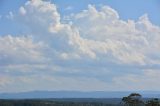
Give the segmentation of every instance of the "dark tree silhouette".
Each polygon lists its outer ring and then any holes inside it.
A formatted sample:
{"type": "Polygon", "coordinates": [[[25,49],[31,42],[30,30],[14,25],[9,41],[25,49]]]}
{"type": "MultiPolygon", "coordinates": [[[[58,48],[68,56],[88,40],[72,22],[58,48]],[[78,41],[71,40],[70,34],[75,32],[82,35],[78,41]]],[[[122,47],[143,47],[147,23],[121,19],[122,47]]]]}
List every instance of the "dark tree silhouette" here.
{"type": "Polygon", "coordinates": [[[123,97],[122,100],[123,104],[127,106],[129,106],[129,100],[128,99],[130,98],[126,97],[123,97]]]}
{"type": "Polygon", "coordinates": [[[142,96],[140,94],[136,93],[131,93],[129,96],[125,97],[122,98],[122,103],[123,101],[124,105],[129,106],[144,106],[144,101],[143,103],[142,96]]]}
{"type": "Polygon", "coordinates": [[[160,106],[160,102],[158,98],[154,98],[156,99],[149,100],[146,102],[146,106],[160,106]]]}

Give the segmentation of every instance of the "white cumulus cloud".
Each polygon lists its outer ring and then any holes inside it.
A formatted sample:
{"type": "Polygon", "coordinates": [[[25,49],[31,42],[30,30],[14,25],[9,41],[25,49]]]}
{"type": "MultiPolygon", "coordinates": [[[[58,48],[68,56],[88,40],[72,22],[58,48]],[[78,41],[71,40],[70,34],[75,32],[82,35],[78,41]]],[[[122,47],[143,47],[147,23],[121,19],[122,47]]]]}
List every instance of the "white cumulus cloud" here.
{"type": "MultiPolygon", "coordinates": [[[[117,11],[108,6],[102,6],[99,10],[93,5],[88,5],[87,9],[67,17],[71,22],[62,19],[60,13],[58,12],[55,4],[49,2],[38,0],[33,0],[25,3],[24,5],[20,7],[18,12],[10,14],[12,16],[12,20],[23,25],[28,29],[25,35],[6,35],[0,36],[0,68],[4,74],[11,76],[12,81],[18,80],[19,86],[24,84],[26,84],[26,90],[33,90],[28,86],[36,84],[32,89],[46,89],[50,87],[60,89],[65,83],[72,87],[66,87],[66,89],[76,89],[81,90],[88,89],[97,90],[112,89],[119,87],[123,89],[130,89],[127,85],[129,82],[141,84],[145,82],[147,88],[147,84],[144,79],[151,78],[146,81],[152,82],[159,77],[154,75],[155,79],[151,79],[152,75],[148,75],[149,71],[144,71],[144,69],[153,68],[160,65],[160,42],[159,44],[160,36],[160,27],[151,23],[146,13],[136,21],[132,20],[122,20],[117,11]],[[45,88],[39,83],[39,77],[42,77],[41,82],[46,82],[46,86],[45,88]],[[144,77],[140,78],[136,73],[143,73],[144,77]],[[93,88],[95,87],[92,81],[93,81],[101,87],[93,88]],[[84,86],[91,85],[87,88],[79,86],[80,85],[84,86]],[[141,80],[135,80],[136,77],[141,80]],[[21,77],[16,74],[23,75],[21,77]],[[119,77],[123,74],[123,78],[119,77]],[[51,82],[53,85],[49,86],[51,82]],[[73,79],[77,76],[76,80],[73,79]],[[127,82],[123,81],[127,79],[127,82]]],[[[4,87],[6,81],[6,89],[8,85],[7,78],[10,80],[7,76],[5,79],[1,78],[0,83],[4,87]]],[[[138,90],[144,87],[137,87],[138,90]]],[[[9,87],[14,83],[9,83],[9,87]]],[[[16,89],[12,90],[16,92],[16,89]]]]}

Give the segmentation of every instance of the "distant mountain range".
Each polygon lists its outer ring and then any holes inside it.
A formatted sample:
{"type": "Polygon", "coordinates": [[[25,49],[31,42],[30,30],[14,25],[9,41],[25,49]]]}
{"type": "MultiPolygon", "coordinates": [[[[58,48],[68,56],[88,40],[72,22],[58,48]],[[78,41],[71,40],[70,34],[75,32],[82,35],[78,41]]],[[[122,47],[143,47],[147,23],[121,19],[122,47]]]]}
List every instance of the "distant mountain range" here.
{"type": "MultiPolygon", "coordinates": [[[[136,93],[136,92],[125,91],[95,91],[89,92],[73,91],[31,91],[29,92],[12,93],[1,93],[0,95],[0,99],[36,99],[53,98],[121,98],[125,96],[127,96],[131,93],[136,93]]],[[[138,92],[137,90],[136,94],[137,93],[139,93],[145,98],[160,98],[160,91],[142,91],[138,92]]]]}

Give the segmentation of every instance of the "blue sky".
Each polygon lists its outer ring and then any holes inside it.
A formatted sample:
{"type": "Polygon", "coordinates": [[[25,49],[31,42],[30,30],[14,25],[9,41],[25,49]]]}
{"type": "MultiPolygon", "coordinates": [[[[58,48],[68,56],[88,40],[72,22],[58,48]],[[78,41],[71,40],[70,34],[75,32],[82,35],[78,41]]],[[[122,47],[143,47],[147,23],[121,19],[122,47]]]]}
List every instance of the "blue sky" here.
{"type": "Polygon", "coordinates": [[[160,88],[158,83],[160,71],[160,55],[159,57],[160,49],[159,44],[160,36],[160,16],[159,11],[160,1],[158,0],[112,0],[67,0],[44,0],[46,1],[36,0],[29,1],[25,0],[18,0],[14,1],[6,0],[1,0],[0,3],[0,92],[15,92],[35,90],[69,90],[92,91],[110,91],[125,90],[129,91],[144,90],[159,90],[160,88]]]}
{"type": "MultiPolygon", "coordinates": [[[[148,0],[150,1],[142,0],[139,1],[137,0],[132,1],[128,0],[123,0],[119,1],[115,0],[103,0],[99,1],[95,0],[83,0],[79,1],[67,0],[51,0],[51,2],[53,2],[59,7],[58,10],[61,14],[62,16],[67,14],[76,13],[81,11],[87,8],[88,4],[92,4],[98,7],[100,7],[100,5],[108,5],[116,10],[119,14],[121,19],[126,20],[130,19],[137,20],[138,18],[139,17],[146,13],[147,13],[149,18],[150,18],[151,22],[157,25],[160,25],[160,20],[159,22],[160,17],[159,10],[160,5],[160,1],[158,0],[148,0]],[[71,7],[70,11],[65,9],[69,7],[71,7]]],[[[28,0],[24,0],[18,1],[19,0],[14,1],[6,0],[2,0],[0,6],[1,4],[0,14],[2,15],[6,15],[11,11],[17,11],[21,5],[22,5],[28,0]]],[[[0,27],[2,27],[10,25],[11,28],[10,31],[6,31],[5,29],[1,31],[1,34],[6,34],[6,32],[11,32],[16,33],[14,29],[17,25],[13,23],[11,24],[12,23],[7,21],[9,20],[1,20],[1,24],[2,23],[0,27]]]]}
{"type": "MultiPolygon", "coordinates": [[[[88,4],[92,4],[96,6],[96,7],[100,7],[102,5],[107,5],[115,9],[119,14],[121,19],[126,20],[130,19],[137,20],[139,19],[137,18],[141,16],[146,13],[147,13],[149,18],[150,18],[151,22],[155,24],[156,25],[160,25],[160,20],[159,22],[160,17],[159,10],[160,5],[160,1],[158,0],[152,0],[148,1],[144,0],[139,0],[141,1],[136,0],[132,1],[126,0],[119,1],[115,0],[103,0],[99,1],[95,0],[83,0],[79,1],[67,0],[67,3],[66,0],[51,0],[51,2],[53,2],[58,6],[58,10],[61,14],[63,17],[63,15],[67,15],[72,13],[76,13],[81,11],[87,8],[88,4]],[[70,7],[69,8],[69,9],[66,8],[70,7]]],[[[18,10],[20,6],[24,4],[27,0],[23,0],[19,1],[18,0],[14,1],[6,0],[2,0],[0,6],[1,4],[0,14],[4,16],[8,15],[10,11],[12,11],[14,12],[18,10]]],[[[10,20],[3,19],[2,21],[1,19],[1,23],[0,27],[5,27],[9,26],[11,27],[9,30],[4,28],[1,32],[1,34],[13,33],[17,34],[15,30],[21,30],[21,29],[16,27],[16,29],[14,27],[18,25],[16,23],[8,22],[10,20]]]]}
{"type": "Polygon", "coordinates": [[[137,20],[138,18],[139,17],[145,13],[147,13],[149,16],[152,22],[156,24],[160,25],[160,20],[159,22],[160,14],[158,13],[159,11],[160,1],[158,0],[148,0],[150,1],[142,0],[136,0],[132,1],[128,0],[123,0],[119,1],[115,0],[83,0],[79,1],[67,0],[67,3],[66,0],[54,0],[54,1],[60,8],[60,13],[62,10],[62,15],[63,13],[65,14],[64,8],[68,7],[69,6],[73,7],[73,10],[69,12],[78,12],[82,10],[88,6],[88,4],[92,4],[97,6],[98,7],[100,5],[108,5],[116,10],[119,14],[121,18],[125,20],[132,19],[137,20]]]}

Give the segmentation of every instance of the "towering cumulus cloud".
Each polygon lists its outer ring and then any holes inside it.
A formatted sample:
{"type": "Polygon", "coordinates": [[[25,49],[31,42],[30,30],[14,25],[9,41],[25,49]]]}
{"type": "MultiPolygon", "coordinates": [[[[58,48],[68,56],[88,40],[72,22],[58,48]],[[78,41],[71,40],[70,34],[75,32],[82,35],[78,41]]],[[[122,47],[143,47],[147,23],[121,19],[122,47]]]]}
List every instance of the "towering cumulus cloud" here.
{"type": "Polygon", "coordinates": [[[26,31],[24,35],[6,35],[0,36],[0,91],[5,92],[10,92],[32,90],[124,90],[131,89],[138,90],[142,89],[146,90],[151,82],[155,90],[160,88],[159,84],[153,83],[160,79],[157,75],[160,70],[160,55],[159,57],[160,49],[160,27],[152,24],[146,14],[138,18],[138,21],[131,20],[125,21],[121,19],[117,11],[108,6],[102,6],[99,10],[93,5],[88,5],[87,9],[73,15],[67,16],[73,24],[62,19],[60,13],[58,12],[55,4],[49,2],[38,0],[33,0],[27,2],[19,8],[19,11],[12,13],[12,20],[20,24],[17,25],[22,25],[26,31]],[[18,85],[18,88],[13,87],[18,85]]]}

